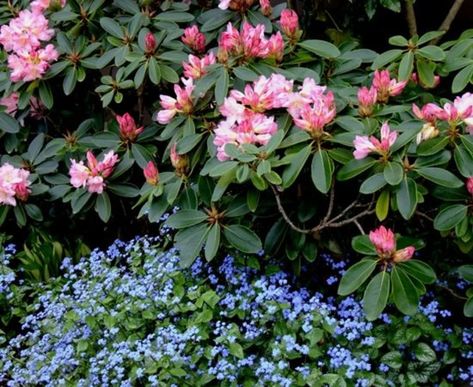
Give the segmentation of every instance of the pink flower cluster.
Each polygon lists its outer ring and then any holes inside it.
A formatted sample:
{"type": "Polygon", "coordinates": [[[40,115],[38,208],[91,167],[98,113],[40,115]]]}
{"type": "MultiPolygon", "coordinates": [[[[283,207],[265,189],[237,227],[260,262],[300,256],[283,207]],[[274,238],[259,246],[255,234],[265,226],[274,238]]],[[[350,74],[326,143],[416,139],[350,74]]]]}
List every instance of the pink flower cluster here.
{"type": "Polygon", "coordinates": [[[205,56],[201,58],[190,54],[188,58],[188,62],[183,62],[184,76],[196,80],[204,76],[207,72],[207,67],[211,65],[216,63],[216,58],[213,52],[211,52],[205,56]]]}
{"type": "Polygon", "coordinates": [[[160,102],[162,109],[157,113],[156,120],[161,124],[168,124],[177,113],[181,113],[188,114],[192,112],[193,107],[192,92],[194,88],[193,78],[186,79],[181,77],[184,87],[178,85],[174,85],[174,90],[177,98],[175,98],[165,95],[160,95],[160,102]]]}
{"type": "Polygon", "coordinates": [[[334,96],[331,91],[327,91],[325,86],[317,85],[314,80],[310,78],[306,78],[300,87],[298,92],[292,92],[282,96],[285,101],[284,104],[292,118],[296,126],[310,133],[313,138],[319,138],[325,133],[324,129],[334,118],[336,114],[336,110],[334,96]]]}
{"type": "Polygon", "coordinates": [[[400,94],[406,86],[407,81],[399,81],[390,78],[390,74],[388,70],[383,70],[381,71],[375,70],[374,77],[370,88],[362,87],[359,89],[357,94],[359,107],[359,112],[362,117],[370,116],[373,112],[376,103],[384,103],[388,102],[389,98],[400,94]]]}
{"type": "Polygon", "coordinates": [[[78,161],[71,159],[71,166],[69,170],[70,180],[71,185],[76,188],[86,187],[89,192],[101,194],[106,186],[105,179],[112,174],[115,165],[119,160],[117,155],[112,150],[105,154],[103,160],[99,162],[95,157],[92,152],[88,151],[86,156],[87,158],[87,165],[85,165],[83,161],[76,162],[78,161]]]}
{"type": "Polygon", "coordinates": [[[362,159],[368,156],[369,153],[376,153],[384,157],[388,156],[391,146],[393,145],[397,138],[398,133],[395,131],[391,131],[389,126],[387,122],[384,122],[381,128],[381,140],[379,140],[373,136],[356,136],[353,142],[355,147],[355,151],[353,152],[355,159],[362,159]]]}
{"type": "Polygon", "coordinates": [[[194,25],[185,29],[183,34],[181,38],[182,42],[188,46],[192,50],[197,53],[203,53],[205,50],[206,36],[201,32],[200,32],[197,25],[194,25]]]}
{"type": "Polygon", "coordinates": [[[3,25],[0,29],[0,43],[9,54],[8,59],[8,65],[11,71],[10,77],[13,82],[26,81],[31,81],[42,77],[49,67],[51,62],[55,61],[58,57],[58,53],[51,43],[42,48],[42,43],[50,40],[54,35],[54,30],[49,28],[48,21],[42,13],[42,8],[37,4],[45,2],[32,2],[37,5],[31,10],[22,10],[16,18],[12,19],[8,25],[3,25]]]}
{"type": "Polygon", "coordinates": [[[238,146],[242,144],[246,144],[265,145],[278,128],[273,116],[268,116],[264,113],[272,109],[284,108],[285,100],[284,96],[292,91],[293,85],[292,81],[288,81],[284,76],[277,74],[273,74],[270,78],[260,77],[251,84],[246,85],[244,91],[231,90],[229,97],[225,99],[224,103],[220,108],[220,112],[226,119],[220,122],[215,131],[215,136],[214,143],[217,147],[217,157],[221,162],[230,158],[225,151],[225,146],[230,143],[238,146]]]}
{"type": "Polygon", "coordinates": [[[444,104],[443,108],[440,107],[432,103],[429,103],[420,108],[414,103],[412,107],[414,115],[421,120],[425,121],[433,126],[436,125],[437,120],[446,121],[451,125],[457,125],[463,122],[463,123],[467,125],[467,130],[471,134],[473,134],[473,94],[468,92],[461,96],[457,96],[453,102],[444,104]]]}
{"type": "Polygon", "coordinates": [[[413,255],[415,251],[415,247],[411,246],[398,250],[396,250],[396,241],[395,236],[392,230],[388,229],[381,225],[379,228],[370,232],[369,237],[370,240],[374,246],[379,256],[383,259],[387,259],[391,260],[396,263],[403,262],[409,260],[413,255]]]}
{"type": "Polygon", "coordinates": [[[28,179],[30,172],[24,169],[14,167],[8,163],[6,163],[0,167],[0,204],[16,206],[16,198],[22,201],[26,201],[31,191],[28,187],[32,184],[28,179]]]}
{"type": "Polygon", "coordinates": [[[235,57],[241,60],[246,61],[253,58],[271,58],[280,61],[284,54],[284,41],[280,32],[275,33],[267,40],[264,34],[265,29],[264,25],[260,24],[255,27],[244,21],[241,32],[236,29],[231,23],[228,23],[227,28],[219,37],[219,46],[218,57],[220,62],[226,62],[229,56],[235,57]]]}

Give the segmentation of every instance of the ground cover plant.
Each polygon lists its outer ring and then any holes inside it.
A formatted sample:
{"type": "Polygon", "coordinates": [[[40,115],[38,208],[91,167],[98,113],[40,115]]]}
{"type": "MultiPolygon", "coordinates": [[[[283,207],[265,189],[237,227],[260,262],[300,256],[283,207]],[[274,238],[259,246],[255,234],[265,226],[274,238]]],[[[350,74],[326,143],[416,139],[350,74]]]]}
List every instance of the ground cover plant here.
{"type": "MultiPolygon", "coordinates": [[[[346,353],[356,366],[340,371],[330,359],[345,353],[344,341],[318,320],[316,328],[327,331],[319,340],[309,339],[309,350],[328,333],[332,347],[322,345],[321,365],[295,376],[297,361],[289,362],[277,383],[341,383],[377,384],[452,383],[469,380],[469,354],[461,349],[470,339],[458,339],[473,313],[473,264],[473,109],[473,30],[449,30],[460,2],[456,1],[437,31],[423,31],[411,2],[364,1],[363,21],[376,17],[375,9],[406,12],[408,25],[391,36],[381,52],[374,51],[353,19],[343,18],[342,30],[336,22],[340,14],[322,6],[302,10],[299,2],[275,4],[264,0],[197,1],[71,0],[0,1],[0,221],[3,245],[13,241],[19,249],[4,266],[3,317],[5,380],[38,375],[14,364],[15,350],[37,364],[36,347],[21,337],[31,325],[25,322],[42,312],[37,300],[45,297],[53,303],[64,302],[57,286],[81,286],[72,272],[65,273],[64,261],[80,267],[99,256],[89,250],[98,245],[104,248],[117,237],[126,240],[138,235],[165,233],[169,258],[183,269],[170,268],[187,292],[189,269],[203,264],[202,278],[225,267],[227,253],[236,257],[238,275],[271,275],[264,271],[275,262],[296,287],[291,297],[299,297],[296,288],[320,286],[320,300],[336,320],[345,318],[336,311],[335,299],[355,305],[364,325],[371,321],[381,330],[387,311],[397,330],[427,316],[428,305],[448,305],[449,348],[455,348],[455,360],[444,350],[425,348],[437,328],[422,328],[403,342],[388,340],[362,360],[346,353]],[[384,356],[387,347],[398,364],[389,376],[361,367],[384,356]],[[322,270],[326,277],[313,281],[327,257],[344,262],[342,279],[322,270]],[[313,14],[326,14],[337,29],[311,29],[313,14]],[[419,346],[429,352],[428,361],[408,362],[419,346]],[[404,353],[394,345],[413,344],[404,353]],[[8,291],[10,284],[17,288],[17,296],[8,291]]],[[[82,360],[59,370],[46,361],[45,377],[98,381],[103,375],[88,362],[96,349],[85,347],[86,333],[66,350],[80,351],[82,360]]],[[[170,371],[164,360],[145,374],[181,383],[186,372],[186,384],[212,375],[223,384],[237,383],[209,371],[218,366],[191,361],[197,367],[170,371]]],[[[155,326],[155,315],[133,325],[116,328],[114,318],[103,324],[124,336],[138,328],[135,343],[169,325],[155,326]]],[[[133,265],[106,268],[139,275],[145,254],[133,265]]],[[[254,361],[237,379],[249,383],[259,376],[254,361]]],[[[66,336],[76,312],[70,312],[71,322],[64,316],[56,334],[66,336]]],[[[137,370],[125,367],[119,378],[135,383],[137,370]]],[[[231,355],[244,360],[238,352],[256,344],[238,343],[231,355]]],[[[217,307],[216,297],[203,313],[211,320],[217,307]]],[[[186,310],[176,329],[197,316],[186,310]]],[[[88,327],[97,334],[104,327],[100,324],[88,327]]],[[[232,327],[242,329],[246,314],[232,327]]],[[[268,342],[279,339],[276,327],[268,342]]],[[[220,297],[234,288],[221,288],[220,297]]],[[[207,351],[202,343],[203,356],[210,361],[207,351]]],[[[293,336],[304,335],[296,327],[293,336]]]]}

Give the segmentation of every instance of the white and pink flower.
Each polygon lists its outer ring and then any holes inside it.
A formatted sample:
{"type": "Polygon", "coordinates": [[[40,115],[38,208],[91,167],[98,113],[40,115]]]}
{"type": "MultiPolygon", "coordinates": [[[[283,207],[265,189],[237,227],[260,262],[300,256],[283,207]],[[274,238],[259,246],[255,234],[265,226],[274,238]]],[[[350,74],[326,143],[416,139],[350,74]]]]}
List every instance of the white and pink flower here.
{"type": "Polygon", "coordinates": [[[87,188],[88,192],[101,194],[106,186],[105,179],[111,175],[115,166],[119,161],[118,156],[112,150],[105,154],[102,161],[98,161],[91,151],[88,151],[86,155],[87,163],[85,166],[83,161],[76,162],[78,161],[71,159],[71,165],[69,171],[71,185],[76,188],[87,188]]]}
{"type": "Polygon", "coordinates": [[[355,159],[362,159],[366,157],[371,153],[376,153],[385,157],[389,154],[390,149],[395,142],[397,138],[398,134],[396,131],[391,131],[389,126],[386,121],[381,128],[381,140],[379,140],[373,136],[356,136],[354,141],[355,151],[353,152],[355,159]]]}
{"type": "Polygon", "coordinates": [[[372,87],[376,89],[377,93],[377,101],[381,103],[386,103],[390,97],[396,96],[400,94],[404,89],[407,84],[407,81],[397,81],[395,78],[391,79],[390,75],[389,70],[384,70],[380,71],[376,70],[373,77],[372,87]]]}
{"type": "Polygon", "coordinates": [[[184,76],[187,78],[192,78],[193,80],[197,80],[207,74],[207,68],[211,65],[216,63],[216,58],[213,52],[211,52],[205,56],[200,58],[191,54],[188,58],[188,62],[183,62],[184,76]]]}
{"type": "Polygon", "coordinates": [[[16,168],[9,163],[5,163],[0,168],[0,204],[15,206],[17,204],[16,200],[26,201],[31,192],[30,187],[31,183],[28,179],[31,172],[21,168],[16,168]]]}
{"type": "Polygon", "coordinates": [[[206,39],[204,33],[200,32],[198,26],[194,25],[195,26],[187,27],[184,31],[184,33],[181,38],[182,42],[186,45],[192,50],[197,53],[203,53],[205,50],[205,45],[206,39]]]}

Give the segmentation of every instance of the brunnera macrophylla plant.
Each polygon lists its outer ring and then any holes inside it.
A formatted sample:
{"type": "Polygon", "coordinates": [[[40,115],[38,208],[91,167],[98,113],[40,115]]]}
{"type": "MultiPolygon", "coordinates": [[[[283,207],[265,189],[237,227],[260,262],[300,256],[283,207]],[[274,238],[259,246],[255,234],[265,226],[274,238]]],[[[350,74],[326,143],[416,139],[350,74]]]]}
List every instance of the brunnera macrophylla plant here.
{"type": "MultiPolygon", "coordinates": [[[[247,253],[285,254],[298,272],[303,260],[314,261],[322,248],[337,251],[349,243],[356,229],[365,234],[366,225],[379,221],[391,227],[409,222],[407,233],[417,237],[434,228],[466,254],[473,249],[471,179],[473,175],[472,94],[453,95],[444,93],[445,76],[460,69],[452,65],[452,58],[470,59],[472,43],[468,32],[456,41],[437,46],[426,44],[440,34],[435,32],[410,39],[402,50],[378,55],[349,39],[337,45],[324,40],[305,38],[296,13],[283,4],[273,7],[266,1],[218,1],[210,8],[183,2],[72,0],[65,2],[42,2],[39,8],[21,1],[11,2],[1,33],[17,34],[38,51],[52,45],[55,52],[33,76],[17,78],[7,60],[14,53],[13,40],[3,41],[1,84],[3,110],[0,114],[2,162],[30,172],[31,195],[13,208],[19,225],[26,225],[26,217],[17,217],[23,207],[33,220],[40,221],[41,210],[68,202],[75,216],[97,216],[112,223],[115,209],[156,223],[169,208],[179,209],[167,222],[174,230],[182,265],[189,266],[201,253],[210,261],[225,247],[233,247],[247,253]],[[25,33],[26,11],[39,15],[32,34],[25,33]]],[[[384,259],[387,265],[377,265],[393,276],[407,263],[384,259]]],[[[398,307],[397,298],[393,277],[387,292],[398,307]]],[[[409,307],[399,307],[410,314],[418,298],[411,295],[409,307]]],[[[407,288],[421,294],[426,290],[421,285],[407,288]]],[[[387,282],[376,280],[385,295],[387,282]]],[[[371,315],[386,304],[381,298],[371,315]]],[[[390,43],[405,44],[398,36],[390,43]]],[[[2,205],[3,214],[13,205],[2,205]]]]}

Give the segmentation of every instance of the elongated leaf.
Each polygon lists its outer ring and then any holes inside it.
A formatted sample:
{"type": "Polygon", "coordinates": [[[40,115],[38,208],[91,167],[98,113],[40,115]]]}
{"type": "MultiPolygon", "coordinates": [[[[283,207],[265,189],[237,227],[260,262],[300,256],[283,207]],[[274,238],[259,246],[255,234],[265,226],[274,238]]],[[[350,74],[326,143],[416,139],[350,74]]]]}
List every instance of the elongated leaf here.
{"type": "Polygon", "coordinates": [[[455,204],[457,205],[452,205],[445,208],[435,217],[434,222],[434,228],[440,231],[446,231],[452,229],[466,217],[468,212],[468,206],[461,204],[455,204]]]}
{"type": "Polygon", "coordinates": [[[414,314],[417,310],[418,300],[418,294],[416,289],[414,285],[410,279],[405,273],[395,266],[391,272],[392,294],[393,300],[395,304],[400,311],[405,314],[410,315],[414,314]]]}
{"type": "Polygon", "coordinates": [[[245,253],[257,253],[262,249],[262,245],[261,241],[257,235],[247,227],[239,225],[230,225],[224,227],[224,235],[227,240],[232,246],[241,251],[245,253]]]}
{"type": "Polygon", "coordinates": [[[390,289],[390,275],[384,270],[379,273],[370,281],[365,290],[363,298],[363,308],[366,314],[367,319],[371,321],[375,320],[379,316],[386,306],[388,300],[390,289]]]}
{"type": "Polygon", "coordinates": [[[458,178],[450,172],[442,168],[432,167],[424,167],[416,169],[416,172],[423,177],[441,186],[452,188],[458,188],[463,186],[463,182],[458,178]]]}
{"type": "Polygon", "coordinates": [[[414,54],[412,51],[408,51],[402,58],[399,67],[399,80],[404,81],[409,79],[412,73],[414,62],[414,54]]]}
{"type": "Polygon", "coordinates": [[[417,204],[417,185],[414,180],[408,178],[404,178],[400,184],[399,188],[396,192],[397,207],[403,218],[407,220],[412,216],[416,208],[417,204]]]}
{"type": "Polygon", "coordinates": [[[310,154],[311,149],[311,145],[307,145],[294,155],[292,155],[291,162],[288,167],[284,170],[282,176],[284,189],[292,185],[300,173],[306,162],[310,154]]]}
{"type": "Polygon", "coordinates": [[[211,229],[205,224],[199,224],[188,228],[187,228],[178,232],[175,237],[176,242],[176,246],[179,251],[180,255],[180,263],[182,267],[190,267],[197,257],[201,250],[208,233],[211,229]]]}
{"type": "Polygon", "coordinates": [[[365,180],[360,187],[360,192],[364,194],[371,194],[379,190],[384,187],[387,183],[383,174],[384,173],[376,173],[365,180]]]}
{"type": "Polygon", "coordinates": [[[0,112],[0,131],[2,131],[8,133],[18,133],[20,129],[20,125],[19,125],[18,121],[9,115],[3,112],[0,112]]]}
{"type": "Polygon", "coordinates": [[[101,194],[97,195],[97,197],[95,205],[95,209],[98,214],[100,218],[103,222],[107,223],[111,215],[111,206],[109,197],[106,191],[101,194]]]}
{"type": "Polygon", "coordinates": [[[423,283],[428,284],[434,283],[436,279],[436,275],[432,268],[426,263],[422,261],[414,259],[398,264],[403,269],[411,276],[416,278],[423,283]]]}
{"type": "Polygon", "coordinates": [[[333,162],[325,150],[318,150],[314,155],[312,161],[311,170],[311,174],[312,180],[315,186],[319,191],[323,193],[327,193],[330,189],[332,183],[332,179],[334,168],[333,162]]]}
{"type": "Polygon", "coordinates": [[[357,263],[349,268],[342,278],[338,290],[338,295],[344,296],[354,292],[356,290],[366,281],[375,269],[377,261],[371,258],[366,258],[357,263]]]}
{"type": "Polygon", "coordinates": [[[354,159],[350,161],[342,167],[339,171],[337,175],[338,180],[344,181],[352,178],[362,173],[375,165],[377,162],[375,159],[369,157],[359,160],[354,159]]]}
{"type": "Polygon", "coordinates": [[[190,209],[183,209],[185,210],[180,210],[176,213],[170,216],[166,222],[168,226],[176,229],[187,228],[206,221],[208,219],[208,215],[202,211],[190,209]]]}
{"type": "Polygon", "coordinates": [[[205,252],[205,257],[207,261],[211,261],[215,256],[217,254],[220,243],[220,233],[221,235],[220,225],[217,223],[212,226],[211,227],[206,240],[204,252],[205,252]]]}
{"type": "Polygon", "coordinates": [[[375,211],[376,211],[376,215],[379,221],[382,221],[386,219],[389,212],[390,204],[390,191],[386,190],[384,190],[377,199],[375,211]]]}
{"type": "Polygon", "coordinates": [[[385,167],[383,173],[384,171],[384,178],[388,184],[392,185],[393,186],[398,185],[402,180],[404,176],[404,172],[403,168],[400,163],[394,162],[388,162],[385,167]]]}
{"type": "Polygon", "coordinates": [[[299,46],[303,48],[324,58],[335,58],[340,56],[340,52],[338,48],[332,44],[326,41],[313,39],[314,40],[306,40],[299,43],[299,46]]]}
{"type": "Polygon", "coordinates": [[[352,238],[351,247],[357,252],[361,254],[368,255],[377,255],[377,253],[374,246],[367,235],[360,235],[352,238]]]}

